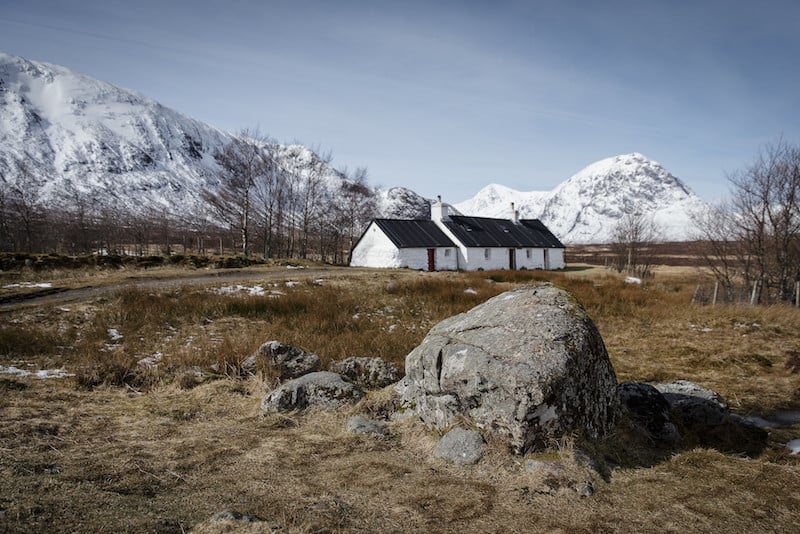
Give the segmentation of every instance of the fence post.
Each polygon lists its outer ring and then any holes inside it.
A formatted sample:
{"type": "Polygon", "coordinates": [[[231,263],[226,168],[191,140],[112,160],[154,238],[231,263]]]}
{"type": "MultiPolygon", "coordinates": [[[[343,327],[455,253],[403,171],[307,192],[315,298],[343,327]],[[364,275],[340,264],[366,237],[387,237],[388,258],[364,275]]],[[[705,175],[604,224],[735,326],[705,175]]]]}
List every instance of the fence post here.
{"type": "Polygon", "coordinates": [[[800,281],[796,281],[795,286],[795,305],[796,307],[800,307],[800,281]]]}
{"type": "Polygon", "coordinates": [[[698,284],[691,300],[692,305],[693,304],[695,303],[699,292],[701,287],[701,284],[698,284]]]}
{"type": "Polygon", "coordinates": [[[754,283],[752,294],[751,295],[750,304],[752,307],[755,303],[757,293],[759,282],[757,279],[754,283]]]}
{"type": "Polygon", "coordinates": [[[712,306],[715,306],[716,304],[718,293],[719,282],[717,281],[715,284],[713,292],[712,301],[712,306]]]}

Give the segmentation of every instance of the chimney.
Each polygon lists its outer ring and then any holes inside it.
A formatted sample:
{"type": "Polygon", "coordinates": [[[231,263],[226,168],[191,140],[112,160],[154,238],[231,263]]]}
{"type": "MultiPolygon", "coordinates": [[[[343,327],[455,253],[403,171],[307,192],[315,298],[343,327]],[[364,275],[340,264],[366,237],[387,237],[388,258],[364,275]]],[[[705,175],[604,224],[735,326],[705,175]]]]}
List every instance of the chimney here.
{"type": "Polygon", "coordinates": [[[515,203],[511,201],[511,219],[514,225],[519,224],[519,211],[515,209],[515,203]]]}
{"type": "Polygon", "coordinates": [[[442,202],[441,195],[437,195],[437,200],[431,204],[431,220],[436,221],[442,221],[448,217],[448,205],[442,202]]]}

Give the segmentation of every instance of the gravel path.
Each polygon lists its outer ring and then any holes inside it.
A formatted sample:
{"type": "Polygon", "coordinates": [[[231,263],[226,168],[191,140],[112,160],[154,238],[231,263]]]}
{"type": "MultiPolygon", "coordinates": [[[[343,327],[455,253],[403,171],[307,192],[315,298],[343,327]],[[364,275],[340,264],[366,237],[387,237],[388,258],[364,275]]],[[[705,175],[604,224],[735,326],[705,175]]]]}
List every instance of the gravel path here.
{"type": "Polygon", "coordinates": [[[292,279],[298,280],[328,276],[345,277],[359,276],[369,272],[363,269],[341,268],[330,268],[283,270],[278,271],[241,269],[210,272],[195,276],[143,277],[131,277],[121,283],[73,288],[55,287],[0,297],[0,312],[13,311],[22,308],[42,305],[59,304],[93,298],[133,287],[143,289],[161,289],[173,287],[207,285],[221,283],[233,283],[256,280],[292,279]]]}

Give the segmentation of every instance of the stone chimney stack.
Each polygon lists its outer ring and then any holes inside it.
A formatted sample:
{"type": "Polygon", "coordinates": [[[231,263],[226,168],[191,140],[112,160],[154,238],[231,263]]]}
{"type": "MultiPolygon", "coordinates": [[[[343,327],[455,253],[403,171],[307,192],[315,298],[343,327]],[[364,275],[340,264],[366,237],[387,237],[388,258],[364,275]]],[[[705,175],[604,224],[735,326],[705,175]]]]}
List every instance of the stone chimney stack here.
{"type": "Polygon", "coordinates": [[[511,201],[511,219],[514,224],[519,224],[519,211],[515,209],[515,203],[511,201]]]}
{"type": "Polygon", "coordinates": [[[449,216],[448,209],[448,205],[442,202],[440,195],[437,195],[437,200],[431,204],[431,220],[436,221],[441,221],[445,219],[449,216]]]}

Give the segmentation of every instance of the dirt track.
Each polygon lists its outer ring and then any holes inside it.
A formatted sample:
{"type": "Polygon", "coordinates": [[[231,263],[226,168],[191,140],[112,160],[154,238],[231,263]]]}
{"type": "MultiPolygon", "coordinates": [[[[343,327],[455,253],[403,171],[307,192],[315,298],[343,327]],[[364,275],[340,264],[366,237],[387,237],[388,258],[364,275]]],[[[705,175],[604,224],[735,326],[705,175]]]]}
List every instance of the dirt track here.
{"type": "Polygon", "coordinates": [[[174,287],[222,283],[233,283],[256,280],[297,279],[319,278],[325,276],[349,277],[362,275],[371,271],[362,269],[342,268],[324,268],[287,270],[241,269],[209,272],[201,275],[187,276],[141,277],[133,275],[124,281],[94,286],[90,285],[75,288],[59,287],[44,288],[38,291],[11,294],[0,297],[0,313],[38,305],[59,304],[93,298],[133,287],[143,289],[160,289],[174,287]]]}

